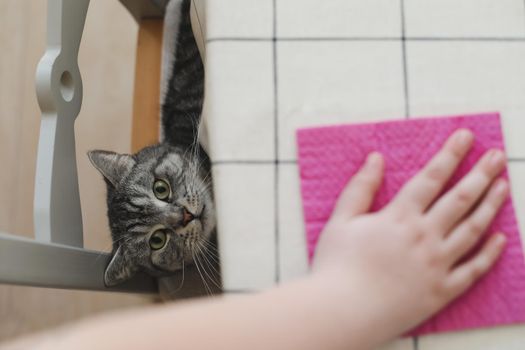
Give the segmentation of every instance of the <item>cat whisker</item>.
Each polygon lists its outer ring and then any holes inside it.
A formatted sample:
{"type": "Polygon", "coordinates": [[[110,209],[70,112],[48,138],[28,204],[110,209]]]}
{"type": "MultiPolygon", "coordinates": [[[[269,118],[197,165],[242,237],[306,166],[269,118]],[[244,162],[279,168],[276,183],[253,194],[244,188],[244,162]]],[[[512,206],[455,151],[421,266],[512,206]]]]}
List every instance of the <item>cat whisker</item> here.
{"type": "Polygon", "coordinates": [[[205,249],[206,254],[207,254],[210,259],[217,264],[221,264],[219,262],[219,258],[217,254],[213,249],[208,246],[203,245],[202,248],[205,249]]]}
{"type": "Polygon", "coordinates": [[[209,275],[204,263],[201,260],[199,256],[199,255],[202,256],[201,254],[197,253],[196,258],[199,262],[200,263],[205,275],[206,275],[209,279],[216,287],[220,289],[221,287],[218,283],[213,277],[209,275]]]}
{"type": "Polygon", "coordinates": [[[218,265],[220,265],[220,262],[217,255],[211,250],[207,247],[205,246],[201,247],[203,248],[205,253],[211,261],[218,265]]]}
{"type": "Polygon", "coordinates": [[[185,278],[185,269],[184,258],[183,256],[182,263],[182,279],[180,284],[177,288],[177,289],[173,291],[169,291],[170,295],[170,296],[174,296],[175,294],[176,293],[181,290],[184,284],[185,278]]]}
{"type": "Polygon", "coordinates": [[[203,246],[207,248],[210,253],[216,258],[219,258],[218,253],[216,246],[215,246],[206,240],[205,239],[201,239],[200,242],[203,246]]]}
{"type": "Polygon", "coordinates": [[[211,295],[212,293],[210,288],[202,274],[200,270],[199,266],[195,258],[195,253],[192,248],[192,258],[195,265],[203,283],[203,285],[208,295],[211,295]]]}
{"type": "Polygon", "coordinates": [[[198,245],[197,246],[199,253],[201,253],[201,255],[206,261],[210,266],[210,267],[214,269],[217,274],[220,274],[215,267],[215,265],[213,263],[213,262],[218,265],[219,265],[219,263],[212,255],[208,254],[212,252],[205,246],[201,244],[200,243],[204,241],[200,241],[198,245]],[[213,259],[212,260],[211,262],[209,258],[213,259]]]}

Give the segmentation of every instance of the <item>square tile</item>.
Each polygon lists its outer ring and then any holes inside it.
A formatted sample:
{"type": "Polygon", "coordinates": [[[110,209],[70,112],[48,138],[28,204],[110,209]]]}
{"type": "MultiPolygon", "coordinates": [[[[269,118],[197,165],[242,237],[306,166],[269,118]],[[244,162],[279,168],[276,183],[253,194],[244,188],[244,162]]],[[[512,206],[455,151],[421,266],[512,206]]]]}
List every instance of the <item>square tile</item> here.
{"type": "Polygon", "coordinates": [[[218,221],[218,232],[223,286],[225,290],[258,290],[271,286],[275,283],[275,255],[276,257],[274,210],[275,205],[274,194],[274,164],[219,164],[213,166],[213,176],[216,210],[218,221]]]}
{"type": "Polygon", "coordinates": [[[474,350],[523,350],[525,342],[525,326],[521,325],[509,326],[486,329],[473,330],[465,332],[456,332],[420,337],[418,350],[474,350]]]}
{"type": "Polygon", "coordinates": [[[405,0],[406,35],[420,37],[525,37],[525,3],[521,0],[500,0],[496,1],[490,0],[405,0]]]}
{"type": "Polygon", "coordinates": [[[306,239],[304,225],[301,201],[298,169],[297,164],[279,164],[278,174],[279,180],[278,192],[279,204],[279,272],[280,282],[282,282],[306,275],[309,271],[307,257],[306,239]]]}
{"type": "Polygon", "coordinates": [[[414,346],[414,342],[412,338],[401,338],[390,342],[382,346],[375,350],[415,350],[414,346]]]}
{"type": "Polygon", "coordinates": [[[469,113],[488,111],[501,111],[505,141],[509,157],[525,157],[525,145],[522,138],[525,133],[525,63],[525,44],[517,42],[443,42],[407,42],[407,55],[409,96],[411,115],[418,116],[469,113]]]}
{"type": "Polygon", "coordinates": [[[375,37],[379,36],[396,37],[401,37],[400,0],[332,0],[328,1],[308,0],[287,0],[285,1],[277,1],[277,31],[278,37],[310,38],[327,37],[375,37]]]}
{"type": "Polygon", "coordinates": [[[224,38],[245,38],[249,37],[270,38],[273,36],[273,0],[206,0],[207,28],[207,39],[224,38]]]}
{"type": "Polygon", "coordinates": [[[278,57],[279,143],[279,159],[296,159],[296,145],[295,130],[300,127],[339,123],[364,122],[400,118],[404,118],[404,92],[401,45],[396,42],[373,42],[351,41],[338,42],[331,41],[315,42],[279,42],[277,53],[278,57]]]}
{"type": "Polygon", "coordinates": [[[206,80],[206,93],[203,113],[206,119],[208,128],[211,156],[212,160],[274,160],[274,97],[273,74],[273,59],[272,42],[212,42],[207,45],[206,80]]]}

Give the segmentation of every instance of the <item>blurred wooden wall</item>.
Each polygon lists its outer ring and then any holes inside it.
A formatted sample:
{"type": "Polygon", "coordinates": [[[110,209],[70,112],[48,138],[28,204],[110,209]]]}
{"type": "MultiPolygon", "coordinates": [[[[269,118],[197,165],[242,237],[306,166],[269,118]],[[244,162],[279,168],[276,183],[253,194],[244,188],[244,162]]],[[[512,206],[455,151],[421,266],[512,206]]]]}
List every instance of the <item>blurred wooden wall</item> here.
{"type": "MultiPolygon", "coordinates": [[[[130,151],[131,116],[137,27],[134,21],[117,0],[91,0],[82,42],[79,61],[84,87],[84,100],[81,112],[76,124],[77,152],[86,247],[101,250],[110,250],[109,232],[105,210],[105,189],[102,179],[89,163],[86,154],[87,150],[97,148],[126,152],[130,151]]],[[[0,168],[0,230],[27,236],[33,236],[32,207],[36,153],[40,116],[34,89],[35,68],[45,48],[46,1],[36,0],[0,0],[0,168]]],[[[0,341],[21,334],[56,325],[94,313],[149,302],[148,298],[130,295],[93,292],[69,291],[0,285],[0,341]]]]}

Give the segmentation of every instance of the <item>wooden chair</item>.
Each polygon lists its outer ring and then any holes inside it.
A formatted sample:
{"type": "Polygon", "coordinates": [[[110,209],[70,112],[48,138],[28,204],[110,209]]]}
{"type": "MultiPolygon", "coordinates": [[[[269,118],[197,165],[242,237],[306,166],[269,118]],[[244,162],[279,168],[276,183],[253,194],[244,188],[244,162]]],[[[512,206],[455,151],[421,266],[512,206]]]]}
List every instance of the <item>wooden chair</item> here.
{"type": "MultiPolygon", "coordinates": [[[[38,100],[42,113],[42,119],[38,149],[34,205],[35,241],[6,233],[0,233],[0,283],[71,289],[106,290],[139,293],[159,293],[159,288],[156,280],[143,274],[139,274],[131,280],[119,286],[109,288],[104,285],[103,278],[104,270],[111,256],[107,253],[83,249],[83,236],[75,152],[74,122],[80,110],[82,99],[82,84],[77,58],[89,0],[48,0],[48,23],[47,48],[37,68],[36,89],[38,100]]],[[[137,21],[139,26],[137,43],[131,148],[133,152],[147,145],[158,142],[161,56],[164,9],[168,0],[120,0],[137,21]]],[[[189,286],[179,295],[184,296],[204,294],[195,272],[188,271],[186,279],[189,286]]]]}

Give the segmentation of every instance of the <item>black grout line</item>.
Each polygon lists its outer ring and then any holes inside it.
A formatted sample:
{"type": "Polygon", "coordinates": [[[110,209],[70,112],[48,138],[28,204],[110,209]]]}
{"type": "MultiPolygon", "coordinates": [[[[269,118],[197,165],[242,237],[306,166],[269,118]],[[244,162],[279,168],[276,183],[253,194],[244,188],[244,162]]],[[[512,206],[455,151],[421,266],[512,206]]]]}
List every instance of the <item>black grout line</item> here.
{"type": "Polygon", "coordinates": [[[516,163],[525,162],[525,158],[515,157],[508,157],[507,160],[508,163],[516,163]]]}
{"type": "Polygon", "coordinates": [[[243,42],[245,41],[250,42],[263,41],[268,42],[273,40],[272,38],[254,37],[219,37],[215,38],[212,38],[206,39],[206,43],[221,42],[230,42],[228,41],[237,42],[243,42]]]}
{"type": "Polygon", "coordinates": [[[525,37],[407,37],[406,40],[409,41],[464,41],[485,42],[525,42],[525,37]]]}
{"type": "Polygon", "coordinates": [[[525,37],[270,37],[218,37],[214,38],[206,39],[206,43],[221,42],[250,42],[263,41],[267,42],[274,41],[281,41],[285,42],[290,41],[307,42],[330,41],[354,41],[373,42],[377,41],[382,42],[403,41],[401,40],[421,42],[430,41],[453,41],[492,42],[525,42],[525,37]]]}
{"type": "Polygon", "coordinates": [[[213,166],[214,165],[243,165],[241,164],[250,165],[257,165],[262,164],[264,165],[269,164],[273,164],[276,162],[273,160],[216,160],[211,162],[213,166]]]}
{"type": "Polygon", "coordinates": [[[413,336],[413,344],[414,350],[419,350],[419,337],[415,336],[414,338],[413,336]]]}
{"type": "MultiPolygon", "coordinates": [[[[401,42],[402,56],[403,84],[405,108],[405,115],[406,119],[410,119],[410,105],[409,94],[408,71],[407,53],[406,46],[406,30],[405,9],[405,5],[404,0],[400,0],[400,9],[401,31],[401,42]]],[[[412,341],[414,350],[418,350],[418,337],[414,336],[412,341]]]]}
{"type": "MultiPolygon", "coordinates": [[[[269,160],[253,160],[242,159],[238,160],[220,160],[212,161],[212,165],[272,165],[276,164],[281,165],[295,165],[299,162],[295,159],[269,160]]],[[[525,157],[508,157],[507,160],[508,163],[525,163],[525,157]]]]}
{"type": "Polygon", "coordinates": [[[274,157],[275,161],[274,176],[274,214],[275,264],[275,282],[280,283],[280,248],[279,215],[279,168],[278,164],[279,154],[279,138],[278,109],[278,80],[277,57],[277,5],[276,0],[273,0],[273,26],[272,45],[273,65],[274,109],[274,157]]]}
{"type": "Polygon", "coordinates": [[[241,159],[239,160],[220,160],[212,161],[212,165],[270,165],[277,164],[281,165],[288,164],[297,164],[297,160],[293,159],[271,160],[253,160],[241,159]]]}
{"type": "Polygon", "coordinates": [[[410,102],[409,98],[408,75],[407,59],[406,44],[406,39],[405,34],[406,36],[405,17],[405,11],[404,0],[400,0],[400,7],[401,29],[402,34],[401,38],[402,60],[403,82],[405,115],[406,119],[410,119],[410,102]]]}
{"type": "Polygon", "coordinates": [[[259,292],[255,290],[237,289],[231,289],[229,290],[222,290],[223,293],[230,293],[243,294],[247,294],[259,292]]]}
{"type": "Polygon", "coordinates": [[[276,40],[279,41],[397,41],[401,39],[398,37],[369,37],[363,36],[365,37],[354,36],[356,37],[277,37],[276,40]]]}

